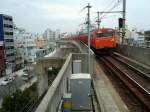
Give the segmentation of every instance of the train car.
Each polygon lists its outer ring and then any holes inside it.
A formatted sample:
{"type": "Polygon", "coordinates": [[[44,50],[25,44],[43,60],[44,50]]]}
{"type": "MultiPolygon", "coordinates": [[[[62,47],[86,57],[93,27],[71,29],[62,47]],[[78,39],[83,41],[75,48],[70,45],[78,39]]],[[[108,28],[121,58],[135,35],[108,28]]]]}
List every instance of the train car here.
{"type": "MultiPolygon", "coordinates": [[[[98,30],[92,31],[90,33],[90,37],[91,35],[90,41],[91,47],[98,50],[99,49],[112,49],[116,47],[116,39],[114,38],[116,38],[115,34],[116,36],[116,31],[114,29],[108,28],[103,28],[98,30]]],[[[88,44],[88,34],[82,34],[80,35],[79,35],[75,38],[78,38],[75,40],[79,40],[87,44],[88,44]]]]}

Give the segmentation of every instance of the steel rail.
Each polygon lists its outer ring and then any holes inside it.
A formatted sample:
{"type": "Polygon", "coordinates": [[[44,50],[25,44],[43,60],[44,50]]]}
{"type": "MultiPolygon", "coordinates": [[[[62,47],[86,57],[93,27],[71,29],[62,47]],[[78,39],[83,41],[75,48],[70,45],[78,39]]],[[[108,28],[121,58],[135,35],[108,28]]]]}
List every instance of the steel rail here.
{"type": "Polygon", "coordinates": [[[116,65],[106,58],[102,58],[101,60],[105,63],[105,65],[109,67],[119,78],[129,89],[145,106],[146,107],[148,108],[146,109],[150,109],[150,99],[149,101],[150,97],[150,92],[148,91],[143,87],[135,80],[128,75],[130,74],[128,74],[124,71],[123,71],[117,66],[116,65]]]}

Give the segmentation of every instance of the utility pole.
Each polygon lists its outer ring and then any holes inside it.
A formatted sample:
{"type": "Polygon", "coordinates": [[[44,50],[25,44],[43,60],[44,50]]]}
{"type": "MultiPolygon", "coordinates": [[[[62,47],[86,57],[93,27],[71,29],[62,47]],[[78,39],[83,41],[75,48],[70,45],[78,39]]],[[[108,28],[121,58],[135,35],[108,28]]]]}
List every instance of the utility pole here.
{"type": "Polygon", "coordinates": [[[122,44],[124,44],[125,31],[126,30],[125,27],[126,15],[126,0],[123,0],[123,16],[122,14],[123,18],[123,23],[122,36],[122,44]]]}
{"type": "Polygon", "coordinates": [[[98,15],[98,20],[96,21],[98,25],[98,30],[100,27],[100,23],[101,21],[99,17],[100,12],[98,10],[97,15],[98,13],[97,17],[98,15]]]}
{"type": "Polygon", "coordinates": [[[88,69],[90,74],[90,9],[91,7],[89,2],[87,7],[88,9],[88,15],[87,13],[88,17],[88,22],[87,20],[88,26],[88,60],[89,64],[88,62],[88,69]]]}

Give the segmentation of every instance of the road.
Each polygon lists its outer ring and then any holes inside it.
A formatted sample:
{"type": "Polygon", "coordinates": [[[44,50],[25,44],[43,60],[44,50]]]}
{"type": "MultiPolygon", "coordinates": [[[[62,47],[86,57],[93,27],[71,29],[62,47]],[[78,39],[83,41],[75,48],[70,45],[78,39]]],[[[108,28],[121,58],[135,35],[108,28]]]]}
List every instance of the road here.
{"type": "MultiPolygon", "coordinates": [[[[0,87],[0,101],[3,101],[1,100],[6,96],[10,95],[16,91],[16,89],[21,89],[25,87],[27,84],[27,87],[30,80],[33,81],[31,80],[35,79],[36,76],[33,74],[34,72],[33,71],[29,73],[32,73],[33,76],[28,82],[27,82],[22,79],[22,75],[24,72],[22,71],[25,69],[20,70],[14,73],[18,75],[17,76],[13,81],[8,84],[4,86],[4,85],[2,86],[1,84],[0,87]]],[[[4,77],[0,79],[0,81],[6,79],[4,77]]],[[[1,102],[0,103],[1,105],[1,102]]]]}
{"type": "Polygon", "coordinates": [[[18,88],[26,83],[26,82],[21,79],[21,76],[17,76],[19,77],[16,77],[14,81],[11,82],[4,86],[0,86],[0,99],[1,99],[6,96],[9,95],[9,92],[12,93],[18,88]]]}

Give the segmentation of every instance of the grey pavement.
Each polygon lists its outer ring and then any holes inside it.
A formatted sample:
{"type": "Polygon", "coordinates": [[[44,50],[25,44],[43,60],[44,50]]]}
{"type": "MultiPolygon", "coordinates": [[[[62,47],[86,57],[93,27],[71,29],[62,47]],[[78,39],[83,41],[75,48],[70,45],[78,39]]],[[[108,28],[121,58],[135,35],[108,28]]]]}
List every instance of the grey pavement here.
{"type": "MultiPolygon", "coordinates": [[[[36,82],[37,79],[35,75],[33,74],[34,75],[32,79],[31,79],[27,82],[22,79],[22,75],[24,74],[23,70],[25,69],[22,69],[13,73],[12,74],[12,75],[17,74],[17,77],[11,82],[4,86],[5,85],[2,86],[1,84],[0,89],[0,108],[1,106],[1,105],[3,98],[9,95],[10,95],[16,91],[16,89],[19,89],[24,90],[24,89],[29,87],[35,82],[36,82]]],[[[7,76],[5,77],[0,78],[0,81],[4,80],[7,76]]],[[[31,73],[33,73],[32,71],[31,73]]]]}
{"type": "Polygon", "coordinates": [[[9,95],[9,92],[12,93],[18,88],[22,85],[26,83],[26,82],[22,80],[21,76],[17,76],[19,77],[16,77],[14,81],[11,82],[4,86],[0,86],[0,99],[1,99],[6,96],[9,95]]]}

